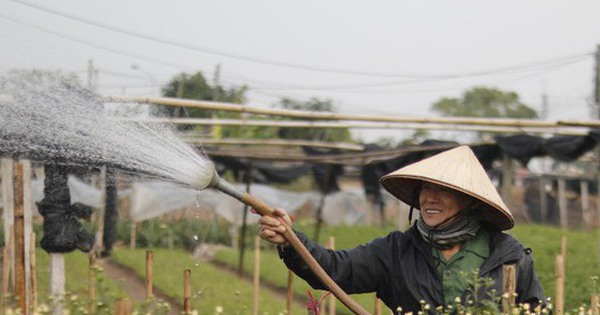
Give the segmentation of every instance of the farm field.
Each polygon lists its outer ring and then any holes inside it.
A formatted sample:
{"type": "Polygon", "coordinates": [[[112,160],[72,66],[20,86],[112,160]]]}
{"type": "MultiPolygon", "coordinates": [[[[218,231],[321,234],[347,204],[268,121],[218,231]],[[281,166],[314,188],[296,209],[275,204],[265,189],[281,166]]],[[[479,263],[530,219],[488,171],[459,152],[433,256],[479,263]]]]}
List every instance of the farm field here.
{"type": "MultiPolygon", "coordinates": [[[[254,257],[253,251],[249,245],[245,256],[244,277],[239,277],[235,271],[238,264],[238,250],[218,245],[213,262],[197,261],[189,250],[180,249],[148,248],[154,251],[154,287],[177,303],[181,303],[183,296],[183,269],[190,269],[192,277],[192,306],[201,314],[214,314],[218,308],[225,314],[250,314],[252,307],[252,282],[248,276],[252,274],[254,257]]],[[[561,237],[566,235],[567,245],[565,295],[565,308],[572,313],[574,309],[589,302],[589,298],[594,289],[590,277],[600,275],[600,231],[564,231],[558,228],[534,225],[519,225],[510,232],[526,246],[533,248],[536,270],[547,296],[555,297],[555,257],[560,252],[561,237]]],[[[265,285],[260,290],[260,314],[279,314],[284,312],[286,305],[285,293],[288,271],[278,257],[274,247],[263,241],[261,255],[261,284],[265,285]]],[[[88,255],[80,252],[73,252],[65,255],[67,299],[76,298],[70,304],[86,305],[88,282],[88,255]]],[[[349,248],[387,234],[393,227],[341,226],[325,226],[321,232],[322,243],[331,236],[335,237],[336,249],[349,248]]],[[[106,310],[112,309],[115,298],[131,297],[123,280],[113,279],[104,271],[99,269],[97,273],[97,299],[106,310]]],[[[124,248],[119,248],[113,252],[112,261],[124,267],[142,283],[145,276],[145,258],[146,248],[132,250],[124,248]]],[[[40,305],[49,304],[49,255],[39,248],[36,253],[38,282],[38,297],[40,305]]],[[[325,293],[313,290],[303,281],[295,276],[293,286],[296,299],[292,310],[300,314],[306,312],[304,302],[307,296],[306,290],[310,289],[318,297],[325,293]]],[[[374,293],[352,296],[369,311],[374,311],[374,293]]],[[[296,224],[295,228],[311,236],[313,232],[311,225],[296,224]]],[[[337,310],[338,314],[349,314],[348,310],[338,302],[337,310]]],[[[248,244],[255,234],[249,234],[248,244]]],[[[143,307],[137,302],[137,308],[143,307]]]]}

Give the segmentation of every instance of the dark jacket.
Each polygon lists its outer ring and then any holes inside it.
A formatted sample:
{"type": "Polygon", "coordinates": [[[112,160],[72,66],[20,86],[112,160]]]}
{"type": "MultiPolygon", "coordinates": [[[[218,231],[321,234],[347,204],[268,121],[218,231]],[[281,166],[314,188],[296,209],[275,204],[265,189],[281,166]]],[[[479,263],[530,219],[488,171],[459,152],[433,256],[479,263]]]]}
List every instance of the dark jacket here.
{"type": "MultiPolygon", "coordinates": [[[[349,250],[332,251],[324,248],[309,240],[301,232],[297,234],[310,252],[339,286],[349,294],[356,293],[376,292],[378,296],[394,313],[400,305],[403,313],[411,311],[415,313],[421,310],[420,300],[423,300],[431,306],[430,312],[435,314],[435,307],[444,305],[444,295],[442,283],[437,275],[430,245],[423,240],[414,225],[405,233],[396,231],[368,243],[349,250]]],[[[516,303],[529,303],[534,306],[544,299],[543,292],[534,271],[530,248],[526,249],[510,235],[490,229],[491,238],[490,255],[481,267],[479,277],[495,279],[493,287],[500,297],[502,290],[502,264],[516,264],[516,303]]],[[[324,287],[291,246],[280,251],[280,256],[288,267],[316,289],[324,289],[324,287]]],[[[483,292],[479,292],[478,296],[483,297],[488,296],[483,292]]]]}

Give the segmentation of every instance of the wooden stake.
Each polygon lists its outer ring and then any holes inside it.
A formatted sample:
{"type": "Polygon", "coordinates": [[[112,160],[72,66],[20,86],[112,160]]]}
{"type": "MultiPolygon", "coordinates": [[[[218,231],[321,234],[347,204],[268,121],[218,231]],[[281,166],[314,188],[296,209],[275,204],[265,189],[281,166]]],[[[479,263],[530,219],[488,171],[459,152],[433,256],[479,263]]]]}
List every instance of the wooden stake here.
{"type": "Polygon", "coordinates": [[[146,300],[149,300],[153,298],[153,252],[148,250],[149,251],[146,251],[146,284],[146,300]]]}
{"type": "Polygon", "coordinates": [[[252,315],[258,315],[259,309],[259,300],[260,278],[260,237],[256,236],[255,239],[254,267],[253,282],[253,310],[252,315]]]}
{"type": "Polygon", "coordinates": [[[567,240],[565,235],[561,236],[561,255],[563,260],[563,264],[567,265],[566,264],[566,258],[567,244],[567,240]]]}
{"type": "Polygon", "coordinates": [[[132,301],[128,299],[117,299],[115,303],[115,310],[114,314],[117,315],[131,315],[133,312],[133,301],[132,301]]]}
{"type": "Polygon", "coordinates": [[[30,239],[30,261],[29,259],[30,265],[30,279],[31,283],[30,285],[31,291],[31,295],[30,308],[32,315],[37,310],[38,288],[37,280],[36,263],[36,233],[32,231],[30,239]]]}
{"type": "Polygon", "coordinates": [[[287,315],[292,315],[293,297],[294,294],[293,289],[293,285],[294,273],[290,270],[288,270],[287,292],[286,297],[287,297],[286,301],[286,305],[287,315]]]}
{"type": "Polygon", "coordinates": [[[13,236],[13,226],[11,225],[8,230],[9,231],[7,236],[8,240],[6,246],[3,251],[2,279],[2,303],[0,311],[4,314],[4,303],[6,299],[10,292],[10,278],[11,264],[10,253],[12,252],[13,236]]]}
{"type": "Polygon", "coordinates": [[[548,218],[548,206],[546,188],[546,181],[544,177],[540,176],[539,181],[540,203],[540,209],[541,223],[546,223],[548,218]]]}
{"type": "Polygon", "coordinates": [[[583,218],[584,229],[589,230],[590,227],[592,222],[591,221],[591,217],[589,211],[589,185],[587,181],[583,180],[581,181],[580,182],[581,200],[582,220],[583,218]]]}
{"type": "Polygon", "coordinates": [[[51,295],[53,299],[52,310],[52,314],[57,315],[61,315],[62,313],[63,300],[65,291],[65,258],[63,254],[52,253],[48,256],[50,256],[50,279],[51,295]]]}
{"type": "Polygon", "coordinates": [[[89,254],[88,281],[88,310],[89,314],[95,314],[96,310],[96,272],[95,268],[96,260],[96,252],[92,250],[89,254]]]}
{"type": "Polygon", "coordinates": [[[567,229],[568,227],[568,212],[565,193],[565,186],[566,186],[564,178],[559,178],[558,181],[558,190],[559,212],[560,224],[563,229],[567,229]]]}
{"type": "Polygon", "coordinates": [[[15,254],[15,270],[16,292],[16,296],[19,300],[21,314],[27,314],[28,310],[27,305],[28,294],[26,288],[26,281],[25,272],[26,268],[25,261],[25,240],[24,207],[23,184],[23,163],[16,163],[14,170],[14,187],[14,220],[15,254]]]}
{"type": "Polygon", "coordinates": [[[382,308],[381,301],[380,299],[375,296],[374,313],[374,315],[381,315],[382,308]]]}
{"type": "Polygon", "coordinates": [[[100,204],[97,213],[97,221],[96,244],[96,251],[97,255],[101,255],[101,254],[104,249],[103,239],[104,235],[104,221],[106,202],[106,166],[102,166],[100,176],[100,194],[101,192],[100,200],[100,204]]]}
{"type": "Polygon", "coordinates": [[[513,307],[515,303],[515,295],[514,295],[516,288],[516,276],[515,265],[503,265],[502,284],[503,293],[503,297],[502,301],[504,314],[510,314],[513,307]]]}
{"type": "MultiPolygon", "coordinates": [[[[328,302],[328,314],[331,315],[335,315],[336,311],[336,299],[334,295],[330,294],[331,295],[327,298],[328,302]]],[[[330,249],[335,250],[335,237],[331,236],[330,236],[328,240],[328,246],[326,246],[330,249]]]]}
{"type": "MultiPolygon", "coordinates": [[[[14,214],[13,169],[13,160],[9,158],[2,158],[0,161],[0,174],[2,183],[3,209],[4,231],[14,231],[14,214]]],[[[12,232],[4,236],[5,247],[10,249],[7,256],[8,260],[9,273],[6,276],[11,278],[6,279],[8,285],[8,289],[11,293],[14,292],[15,276],[14,272],[15,268],[14,243],[14,233],[12,232]]]]}
{"type": "Polygon", "coordinates": [[[184,288],[183,309],[183,313],[187,315],[192,313],[191,312],[191,273],[190,269],[185,269],[184,272],[184,288]]]}
{"type": "Polygon", "coordinates": [[[514,176],[513,161],[507,154],[503,154],[503,166],[502,189],[502,199],[506,202],[508,207],[512,209],[512,188],[514,176]]]}
{"type": "MultiPolygon", "coordinates": [[[[14,197],[13,190],[13,163],[12,159],[8,158],[2,158],[0,162],[0,174],[2,185],[3,207],[4,231],[8,231],[13,224],[14,215],[13,214],[13,208],[14,204],[13,197],[14,197]]],[[[8,236],[9,235],[5,234],[4,239],[5,247],[7,246],[8,240],[8,236]]]]}
{"type": "Polygon", "coordinates": [[[591,297],[591,309],[592,315],[600,315],[600,294],[592,294],[591,297]]]}
{"type": "Polygon", "coordinates": [[[131,222],[130,237],[130,249],[135,249],[136,247],[136,236],[137,222],[136,222],[132,220],[131,222]]]}
{"type": "Polygon", "coordinates": [[[556,268],[555,272],[556,286],[556,295],[555,299],[556,301],[555,305],[556,315],[563,315],[564,305],[564,257],[561,255],[557,255],[556,260],[556,268]]]}
{"type": "Polygon", "coordinates": [[[30,312],[32,304],[31,299],[32,298],[31,275],[30,265],[31,237],[33,231],[32,222],[33,202],[31,182],[32,172],[31,164],[29,160],[22,160],[23,168],[23,211],[24,233],[24,268],[25,282],[27,314],[34,314],[30,312]]]}

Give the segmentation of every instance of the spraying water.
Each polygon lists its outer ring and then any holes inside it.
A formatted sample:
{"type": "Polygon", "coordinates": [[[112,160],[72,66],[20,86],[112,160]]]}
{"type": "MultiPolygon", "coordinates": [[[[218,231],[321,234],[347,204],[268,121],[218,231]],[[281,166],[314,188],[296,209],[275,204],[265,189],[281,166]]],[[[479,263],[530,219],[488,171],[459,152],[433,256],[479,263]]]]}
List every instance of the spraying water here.
{"type": "Polygon", "coordinates": [[[214,164],[205,156],[178,138],[173,130],[166,125],[135,122],[108,115],[104,109],[104,102],[97,96],[89,92],[64,85],[36,85],[25,82],[13,82],[1,92],[9,97],[0,106],[0,153],[40,160],[58,164],[85,165],[99,166],[105,165],[133,173],[142,174],[189,185],[201,189],[207,187],[215,172],[214,164]]]}
{"type": "MultiPolygon", "coordinates": [[[[254,197],[238,191],[231,185],[216,175],[214,164],[203,155],[179,139],[171,129],[163,125],[138,123],[107,116],[104,110],[104,102],[91,93],[65,85],[55,84],[51,86],[20,82],[0,85],[0,92],[9,95],[8,100],[0,101],[0,154],[21,157],[25,156],[35,160],[59,164],[91,165],[95,166],[104,165],[134,173],[140,173],[189,185],[201,189],[211,187],[219,190],[249,205],[263,215],[272,214],[273,208],[254,197]]],[[[321,281],[354,313],[364,315],[370,314],[349,297],[327,274],[311,255],[284,220],[282,223],[286,227],[284,235],[321,281]]]]}

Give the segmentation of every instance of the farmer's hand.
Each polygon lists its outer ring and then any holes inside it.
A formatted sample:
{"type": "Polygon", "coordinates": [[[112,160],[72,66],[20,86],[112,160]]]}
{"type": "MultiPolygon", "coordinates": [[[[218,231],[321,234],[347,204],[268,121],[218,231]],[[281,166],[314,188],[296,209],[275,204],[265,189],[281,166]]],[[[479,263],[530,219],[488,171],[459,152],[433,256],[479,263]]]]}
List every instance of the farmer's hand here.
{"type": "Polygon", "coordinates": [[[289,216],[285,210],[281,209],[275,209],[271,214],[262,216],[259,221],[259,236],[263,239],[277,245],[287,246],[289,244],[282,234],[287,230],[280,220],[283,219],[291,228],[291,220],[289,216]]]}

